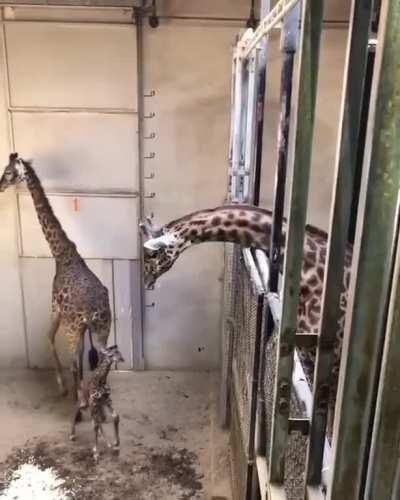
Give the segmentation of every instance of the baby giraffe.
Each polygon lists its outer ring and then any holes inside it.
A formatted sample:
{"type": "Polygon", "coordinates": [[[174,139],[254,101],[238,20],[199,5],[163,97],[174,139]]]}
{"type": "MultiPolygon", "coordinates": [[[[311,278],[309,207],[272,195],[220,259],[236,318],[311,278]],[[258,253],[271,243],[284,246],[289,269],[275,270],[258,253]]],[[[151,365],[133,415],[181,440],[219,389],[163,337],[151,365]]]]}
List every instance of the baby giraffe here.
{"type": "Polygon", "coordinates": [[[75,440],[76,436],[75,431],[76,424],[79,420],[81,410],[89,410],[94,429],[95,437],[95,443],[93,449],[94,460],[97,461],[99,457],[98,446],[98,437],[100,432],[107,443],[108,447],[112,447],[116,455],[119,451],[119,416],[113,408],[110,395],[111,390],[107,383],[107,378],[110,370],[113,363],[123,362],[124,360],[116,345],[100,349],[100,361],[97,367],[88,380],[82,380],[78,392],[78,401],[74,412],[70,437],[71,440],[75,440]],[[115,440],[113,444],[108,443],[103,429],[102,424],[105,420],[106,416],[106,410],[109,412],[113,420],[115,440]]]}

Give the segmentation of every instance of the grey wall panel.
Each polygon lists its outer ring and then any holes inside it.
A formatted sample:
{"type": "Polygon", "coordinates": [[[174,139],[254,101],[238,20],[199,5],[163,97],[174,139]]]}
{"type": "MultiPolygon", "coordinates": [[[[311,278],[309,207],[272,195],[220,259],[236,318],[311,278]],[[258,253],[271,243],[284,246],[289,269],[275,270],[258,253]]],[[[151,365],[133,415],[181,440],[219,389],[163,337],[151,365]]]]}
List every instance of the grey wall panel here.
{"type": "MultiPolygon", "coordinates": [[[[50,355],[47,338],[47,333],[51,323],[51,297],[52,283],[55,271],[54,259],[27,259],[22,259],[23,286],[25,302],[28,343],[30,367],[47,368],[52,366],[52,359],[50,355]]],[[[88,265],[108,289],[111,303],[113,306],[112,266],[110,261],[88,261],[88,265]]],[[[61,329],[57,335],[57,345],[63,365],[69,366],[69,355],[64,336],[61,329]]],[[[115,335],[113,322],[110,340],[114,339],[115,335]]]]}
{"type": "Polygon", "coordinates": [[[115,310],[115,320],[116,342],[120,350],[124,357],[125,362],[117,364],[119,369],[128,369],[132,368],[132,352],[133,346],[132,342],[133,328],[136,326],[134,320],[134,315],[138,305],[133,302],[135,300],[133,288],[137,284],[133,282],[133,268],[139,264],[136,261],[113,261],[114,269],[115,310]]]}
{"type": "MultiPolygon", "coordinates": [[[[27,366],[23,317],[22,296],[20,282],[17,239],[17,209],[15,191],[11,189],[4,193],[0,193],[0,274],[1,278],[0,297],[0,337],[3,345],[0,351],[0,366],[5,368],[27,366]]],[[[0,79],[0,167],[1,171],[8,161],[8,155],[10,148],[8,117],[6,107],[6,83],[3,72],[0,79]]],[[[0,69],[4,68],[4,62],[3,37],[0,31],[0,69]]]]}
{"type": "MultiPolygon", "coordinates": [[[[74,22],[117,22],[132,23],[132,17],[133,9],[126,8],[104,9],[90,8],[91,2],[85,1],[85,6],[78,7],[74,9],[70,7],[65,7],[69,2],[63,1],[63,6],[59,6],[56,10],[53,6],[28,6],[34,2],[22,1],[26,5],[16,8],[11,6],[4,7],[4,19],[9,20],[35,20],[56,21],[65,22],[66,20],[74,22]]],[[[112,0],[111,4],[118,6],[116,0],[112,0]]],[[[8,3],[11,5],[15,2],[0,2],[1,3],[8,3]]],[[[70,4],[76,3],[74,0],[70,4]]],[[[48,2],[42,2],[45,4],[48,2]]]]}
{"type": "Polygon", "coordinates": [[[131,26],[95,25],[66,25],[46,23],[28,23],[12,23],[6,25],[6,36],[10,77],[11,105],[16,106],[129,108],[137,109],[136,51],[135,27],[131,26]],[[21,41],[26,41],[22,50],[21,41]]]}
{"type": "MultiPolygon", "coordinates": [[[[0,337],[3,345],[0,351],[0,367],[25,367],[27,363],[24,330],[24,321],[19,269],[17,241],[17,214],[15,193],[11,190],[5,193],[0,193],[0,274],[1,278],[0,297],[0,337]]],[[[1,159],[5,162],[4,154],[1,159]]]]}
{"type": "MultiPolygon", "coordinates": [[[[54,211],[70,239],[75,242],[80,253],[85,258],[123,258],[133,259],[137,258],[138,252],[137,232],[138,222],[137,208],[138,198],[113,198],[99,197],[50,195],[49,199],[54,211]]],[[[30,193],[19,193],[19,203],[21,226],[22,256],[36,257],[51,256],[49,247],[45,239],[40,226],[30,193]]]]}
{"type": "MultiPolygon", "coordinates": [[[[154,98],[146,100],[146,112],[155,111],[156,116],[146,122],[146,132],[156,131],[158,137],[147,146],[156,150],[156,159],[147,161],[145,167],[147,172],[154,168],[155,178],[146,184],[146,192],[156,192],[155,198],[146,201],[146,213],[154,212],[156,222],[162,223],[196,210],[222,204],[226,192],[230,81],[232,45],[238,28],[218,24],[212,25],[180,22],[162,23],[158,29],[145,28],[145,59],[147,63],[144,68],[146,88],[154,88],[157,93],[154,98]]],[[[161,279],[155,291],[146,293],[147,303],[155,302],[155,307],[146,309],[145,358],[148,367],[186,369],[213,368],[218,367],[221,292],[219,279],[222,268],[222,244],[199,245],[185,253],[168,273],[161,279]]]]}
{"type": "Polygon", "coordinates": [[[35,167],[46,189],[105,191],[138,191],[137,144],[137,115],[127,114],[71,113],[19,113],[13,113],[15,148],[23,158],[33,158],[35,167]]]}

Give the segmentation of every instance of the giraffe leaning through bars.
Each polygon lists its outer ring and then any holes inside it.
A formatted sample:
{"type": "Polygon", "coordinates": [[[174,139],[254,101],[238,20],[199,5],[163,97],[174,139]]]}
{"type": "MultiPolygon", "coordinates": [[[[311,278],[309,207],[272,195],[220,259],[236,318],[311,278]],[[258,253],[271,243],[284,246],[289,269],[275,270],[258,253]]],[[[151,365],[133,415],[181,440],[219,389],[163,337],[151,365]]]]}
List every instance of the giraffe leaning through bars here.
{"type": "Polygon", "coordinates": [[[106,346],[111,324],[111,312],[109,303],[108,290],[88,267],[77,250],[76,246],[67,236],[54,213],[38,177],[31,163],[18,157],[18,153],[12,153],[9,158],[9,163],[6,167],[0,180],[0,193],[11,186],[25,182],[32,197],[41,228],[48,243],[56,265],[56,271],[53,282],[52,297],[52,321],[48,336],[52,355],[54,360],[58,384],[61,394],[65,395],[67,391],[61,365],[55,344],[56,333],[60,330],[66,335],[71,359],[71,368],[74,380],[74,396],[77,397],[79,382],[83,376],[83,343],[85,331],[88,330],[92,347],[89,353],[89,362],[93,370],[97,364],[97,353],[95,348],[101,348],[106,346]]]}
{"type": "MultiPolygon", "coordinates": [[[[169,270],[182,252],[193,245],[209,241],[232,242],[242,246],[263,249],[268,255],[271,237],[272,217],[271,211],[248,205],[233,204],[198,211],[172,221],[160,228],[154,228],[149,219],[140,224],[146,238],[144,245],[144,266],[146,286],[152,286],[159,277],[169,270]]],[[[298,331],[304,333],[318,333],[319,321],[321,310],[323,285],[327,246],[327,233],[307,224],[305,233],[298,315],[298,331]]],[[[340,314],[337,320],[336,340],[334,348],[334,364],[330,394],[328,426],[328,435],[332,433],[334,408],[337,386],[349,284],[352,253],[352,245],[347,245],[340,304],[340,314]]],[[[312,385],[316,354],[315,349],[299,348],[299,355],[308,383],[312,385]]],[[[286,234],[286,220],[282,232],[282,247],[280,259],[281,271],[283,266],[283,258],[286,234]]]]}

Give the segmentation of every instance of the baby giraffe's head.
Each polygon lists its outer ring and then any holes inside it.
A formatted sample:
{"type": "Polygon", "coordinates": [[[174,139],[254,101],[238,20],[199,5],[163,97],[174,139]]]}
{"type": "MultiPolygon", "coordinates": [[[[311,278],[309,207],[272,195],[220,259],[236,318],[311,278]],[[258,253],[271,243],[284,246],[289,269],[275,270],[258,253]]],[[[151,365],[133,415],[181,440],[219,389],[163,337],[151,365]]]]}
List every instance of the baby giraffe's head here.
{"type": "Polygon", "coordinates": [[[25,180],[26,172],[26,162],[18,157],[18,153],[12,153],[9,157],[9,163],[5,168],[2,176],[0,180],[0,192],[5,191],[8,187],[19,184],[25,180]]]}
{"type": "Polygon", "coordinates": [[[100,349],[100,353],[101,355],[103,360],[107,359],[106,360],[111,363],[115,363],[124,362],[124,359],[122,355],[119,350],[117,345],[113,345],[105,348],[100,349]]]}
{"type": "Polygon", "coordinates": [[[145,286],[149,287],[153,286],[158,278],[170,269],[186,245],[185,239],[177,232],[171,229],[166,227],[159,229],[154,229],[149,218],[145,222],[139,224],[147,240],[144,243],[144,274],[145,286]]]}

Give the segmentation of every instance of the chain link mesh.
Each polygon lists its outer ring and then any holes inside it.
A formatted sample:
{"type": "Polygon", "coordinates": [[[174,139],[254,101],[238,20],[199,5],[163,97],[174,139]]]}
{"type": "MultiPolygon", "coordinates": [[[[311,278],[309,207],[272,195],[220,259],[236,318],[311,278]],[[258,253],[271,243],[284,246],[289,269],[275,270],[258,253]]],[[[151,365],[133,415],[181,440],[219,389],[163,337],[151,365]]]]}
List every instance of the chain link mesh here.
{"type": "MultiPolygon", "coordinates": [[[[227,244],[225,248],[224,310],[223,319],[223,356],[222,365],[226,378],[230,421],[231,466],[233,494],[234,500],[243,500],[249,497],[250,493],[249,489],[252,460],[251,452],[252,448],[250,427],[251,423],[251,405],[253,386],[253,378],[257,330],[260,326],[257,320],[259,314],[266,315],[266,305],[261,312],[259,307],[259,294],[243,261],[239,247],[227,244]]],[[[285,477],[284,484],[287,500],[303,500],[305,483],[304,475],[307,444],[307,437],[298,432],[292,432],[289,436],[285,459],[285,477]]],[[[265,403],[265,412],[267,463],[269,462],[270,439],[271,435],[278,338],[277,331],[267,341],[265,348],[265,365],[264,378],[260,381],[265,403]]],[[[292,390],[292,396],[290,416],[294,418],[305,418],[305,409],[292,390]]]]}

